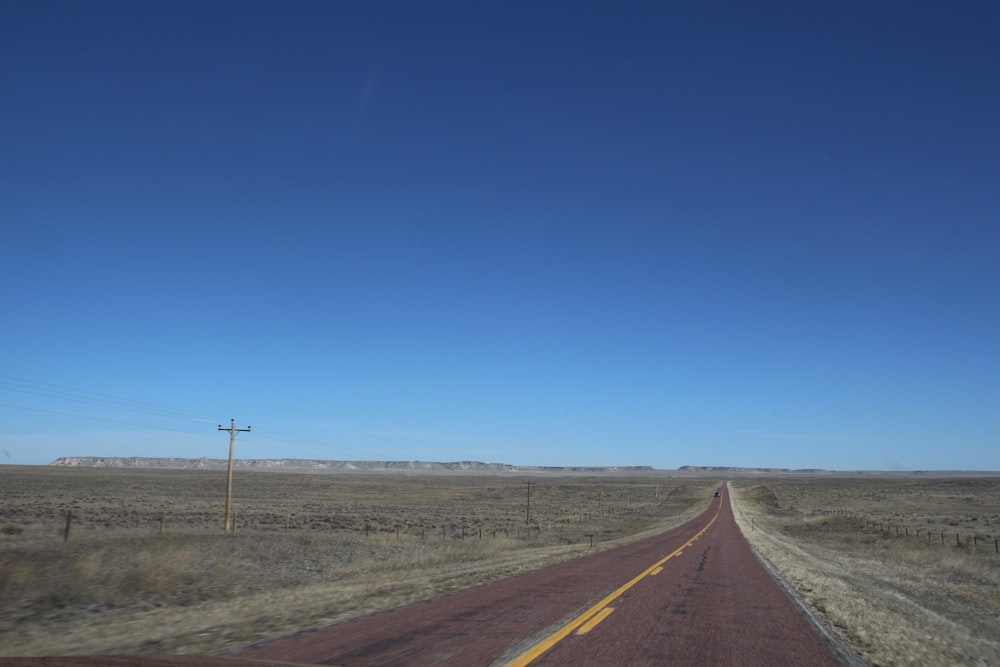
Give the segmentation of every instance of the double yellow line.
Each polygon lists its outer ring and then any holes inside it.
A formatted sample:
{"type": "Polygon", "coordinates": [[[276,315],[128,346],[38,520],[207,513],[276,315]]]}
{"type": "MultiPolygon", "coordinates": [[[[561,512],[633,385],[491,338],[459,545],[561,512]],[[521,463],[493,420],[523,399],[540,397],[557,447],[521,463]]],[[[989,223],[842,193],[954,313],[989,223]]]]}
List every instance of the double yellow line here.
{"type": "Polygon", "coordinates": [[[608,616],[614,610],[610,604],[646,577],[657,574],[665,563],[682,552],[702,536],[718,518],[721,507],[720,502],[720,508],[702,529],[685,543],[610,594],[554,633],[506,664],[505,667],[525,667],[575,631],[579,634],[585,634],[608,616]]]}

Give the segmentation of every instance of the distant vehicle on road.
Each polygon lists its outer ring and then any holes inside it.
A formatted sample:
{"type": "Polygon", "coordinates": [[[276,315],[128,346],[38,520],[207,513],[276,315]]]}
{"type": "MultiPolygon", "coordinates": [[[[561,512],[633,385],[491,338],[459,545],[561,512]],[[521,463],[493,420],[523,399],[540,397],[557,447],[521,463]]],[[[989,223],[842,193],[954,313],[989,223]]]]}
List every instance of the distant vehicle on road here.
{"type": "Polygon", "coordinates": [[[720,497],[720,491],[716,491],[714,495],[714,497],[720,497]]]}

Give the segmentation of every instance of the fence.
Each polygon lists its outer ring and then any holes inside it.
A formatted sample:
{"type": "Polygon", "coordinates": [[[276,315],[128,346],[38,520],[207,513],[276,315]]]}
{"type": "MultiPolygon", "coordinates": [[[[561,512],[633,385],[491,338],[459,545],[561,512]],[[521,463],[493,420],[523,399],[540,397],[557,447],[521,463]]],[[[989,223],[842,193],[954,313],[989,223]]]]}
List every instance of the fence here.
{"type": "MultiPolygon", "coordinates": [[[[394,535],[396,540],[415,539],[422,541],[435,538],[454,540],[479,539],[539,539],[544,534],[556,535],[566,528],[575,534],[573,541],[593,543],[596,533],[581,532],[599,522],[611,523],[628,516],[646,512],[650,509],[647,503],[637,503],[632,506],[607,506],[598,511],[568,510],[574,513],[548,517],[532,516],[529,523],[511,517],[497,521],[495,517],[437,523],[427,518],[415,517],[408,521],[401,517],[371,517],[364,519],[334,513],[324,514],[312,512],[292,513],[254,512],[247,517],[232,509],[230,519],[232,533],[296,533],[317,531],[362,534],[366,537],[394,535]]],[[[88,521],[71,510],[66,512],[64,525],[60,524],[60,535],[65,543],[80,525],[86,530],[107,529],[143,530],[150,527],[159,534],[183,532],[214,532],[215,528],[207,528],[202,521],[192,522],[183,514],[172,516],[165,512],[131,514],[127,521],[119,525],[105,521],[98,524],[88,521]]]]}
{"type": "Polygon", "coordinates": [[[932,529],[925,527],[917,527],[870,517],[845,510],[817,510],[821,513],[832,516],[844,517],[857,523],[859,531],[876,530],[886,538],[912,540],[929,545],[936,544],[950,547],[953,534],[955,548],[963,548],[972,553],[989,553],[1000,554],[1000,535],[975,533],[970,534],[959,531],[932,529]]]}

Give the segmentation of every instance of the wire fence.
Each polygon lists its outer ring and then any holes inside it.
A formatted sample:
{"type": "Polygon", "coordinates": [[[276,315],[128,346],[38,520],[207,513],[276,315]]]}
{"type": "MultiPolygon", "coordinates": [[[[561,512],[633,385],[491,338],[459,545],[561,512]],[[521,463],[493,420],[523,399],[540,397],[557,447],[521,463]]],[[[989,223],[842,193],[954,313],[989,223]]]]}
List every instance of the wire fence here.
{"type": "Polygon", "coordinates": [[[864,533],[876,534],[885,539],[904,540],[914,544],[931,545],[961,549],[973,554],[982,553],[1000,554],[1000,535],[991,533],[945,530],[923,526],[916,526],[902,522],[873,517],[847,510],[838,509],[830,510],[816,510],[818,514],[843,518],[853,523],[859,532],[864,533]]]}

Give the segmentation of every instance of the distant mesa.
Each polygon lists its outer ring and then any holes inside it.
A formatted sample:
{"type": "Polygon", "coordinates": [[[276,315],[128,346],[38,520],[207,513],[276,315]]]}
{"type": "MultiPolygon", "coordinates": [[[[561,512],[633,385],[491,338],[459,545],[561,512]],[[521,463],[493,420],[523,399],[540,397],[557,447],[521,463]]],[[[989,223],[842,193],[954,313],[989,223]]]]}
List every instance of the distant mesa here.
{"type": "MultiPolygon", "coordinates": [[[[522,466],[503,463],[488,463],[477,461],[436,462],[422,461],[362,461],[307,459],[234,459],[234,469],[239,470],[308,473],[338,473],[361,472],[525,474],[636,474],[669,472],[650,466],[522,466]]],[[[192,458],[123,457],[92,457],[60,457],[48,465],[54,466],[94,468],[169,469],[190,470],[227,470],[228,459],[192,458]]],[[[837,471],[818,468],[793,469],[789,468],[684,465],[671,472],[693,476],[782,474],[831,475],[837,471]]]]}
{"type": "MultiPolygon", "coordinates": [[[[523,473],[574,473],[651,472],[655,470],[652,466],[519,466],[501,463],[487,463],[475,461],[441,462],[411,461],[355,461],[300,459],[234,459],[233,466],[236,470],[327,473],[350,472],[442,472],[523,473]]],[[[228,467],[228,459],[187,458],[114,457],[60,457],[51,463],[52,466],[114,468],[224,470],[228,467]]]]}
{"type": "Polygon", "coordinates": [[[707,466],[697,466],[685,465],[678,468],[679,471],[688,472],[720,472],[743,473],[799,473],[806,474],[827,473],[831,471],[825,469],[817,468],[792,469],[786,468],[756,467],[707,466]]]}

